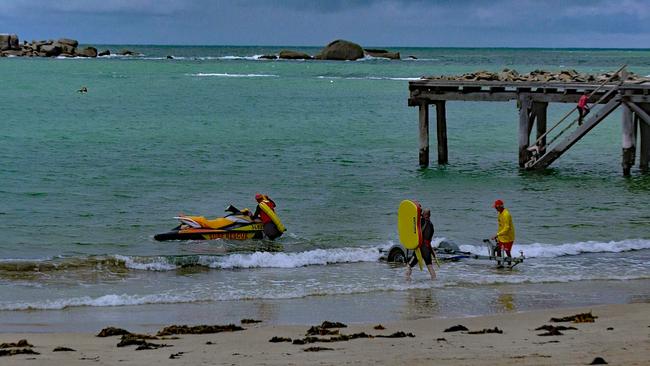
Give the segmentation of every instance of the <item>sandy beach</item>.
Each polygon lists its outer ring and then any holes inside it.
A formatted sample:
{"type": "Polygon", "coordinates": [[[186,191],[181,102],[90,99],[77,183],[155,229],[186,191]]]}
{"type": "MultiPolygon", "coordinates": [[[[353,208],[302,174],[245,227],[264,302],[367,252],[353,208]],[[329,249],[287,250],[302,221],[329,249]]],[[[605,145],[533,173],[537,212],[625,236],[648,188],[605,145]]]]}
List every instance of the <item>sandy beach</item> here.
{"type": "Polygon", "coordinates": [[[356,334],[359,338],[334,342],[309,342],[306,333],[311,325],[266,325],[262,323],[241,324],[246,330],[196,335],[169,335],[145,341],[150,343],[168,346],[154,349],[136,350],[137,345],[117,347],[121,336],[96,337],[100,330],[90,330],[86,333],[56,333],[0,334],[0,343],[15,343],[24,338],[32,347],[9,347],[0,350],[31,349],[39,354],[23,354],[0,357],[0,363],[4,365],[85,365],[89,364],[114,365],[139,365],[148,364],[171,365],[336,365],[343,364],[366,365],[394,365],[398,364],[421,365],[590,365],[598,356],[609,364],[622,365],[650,365],[650,303],[629,304],[557,309],[468,318],[424,319],[381,324],[386,329],[376,329],[377,324],[351,324],[344,328],[331,328],[332,335],[314,336],[321,340],[356,334]],[[550,318],[561,318],[589,312],[596,318],[593,322],[551,322],[550,318]],[[560,330],[561,335],[540,336],[548,331],[535,329],[547,325],[577,329],[560,330]],[[268,342],[274,337],[307,340],[307,344],[295,344],[291,342],[268,342]],[[466,327],[466,331],[444,332],[457,324],[466,327]],[[399,338],[376,337],[391,335],[401,331],[407,336],[399,338]],[[52,352],[56,347],[65,347],[75,350],[52,352]],[[485,329],[494,330],[502,333],[479,333],[485,329]],[[359,336],[362,332],[373,337],[359,336]],[[322,349],[309,351],[314,346],[322,349]]]}

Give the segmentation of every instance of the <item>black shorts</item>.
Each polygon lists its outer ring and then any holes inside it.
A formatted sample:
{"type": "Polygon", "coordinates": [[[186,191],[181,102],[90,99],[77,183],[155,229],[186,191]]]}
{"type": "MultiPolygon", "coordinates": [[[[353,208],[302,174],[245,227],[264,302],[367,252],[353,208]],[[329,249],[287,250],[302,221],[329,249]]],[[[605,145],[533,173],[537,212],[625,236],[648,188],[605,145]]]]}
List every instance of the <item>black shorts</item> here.
{"type": "MultiPolygon", "coordinates": [[[[432,247],[429,245],[422,245],[420,248],[422,256],[423,259],[426,265],[432,265],[432,247]]],[[[414,267],[418,262],[417,257],[414,252],[414,254],[410,261],[409,260],[409,265],[410,267],[414,267]]]]}
{"type": "Polygon", "coordinates": [[[282,235],[282,234],[277,227],[273,222],[268,222],[264,224],[263,229],[265,235],[271,240],[273,240],[278,237],[282,235]]]}

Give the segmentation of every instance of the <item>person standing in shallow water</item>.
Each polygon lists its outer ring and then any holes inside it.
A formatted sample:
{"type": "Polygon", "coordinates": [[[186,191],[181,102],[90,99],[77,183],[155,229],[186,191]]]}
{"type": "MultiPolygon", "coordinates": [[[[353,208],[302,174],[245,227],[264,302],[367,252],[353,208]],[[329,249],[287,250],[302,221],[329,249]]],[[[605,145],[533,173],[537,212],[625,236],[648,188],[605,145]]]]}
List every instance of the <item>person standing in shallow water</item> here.
{"type": "MultiPolygon", "coordinates": [[[[436,280],[436,273],[432,264],[432,257],[435,257],[435,253],[431,247],[431,243],[434,232],[434,227],[430,219],[430,210],[426,209],[422,211],[421,223],[422,232],[422,237],[423,241],[419,247],[422,256],[432,280],[436,280]]],[[[407,279],[411,279],[412,269],[418,262],[418,258],[414,255],[407,264],[407,268],[406,275],[407,279]]]]}
{"type": "Polygon", "coordinates": [[[496,255],[497,257],[501,255],[501,250],[504,250],[508,258],[511,258],[511,251],[515,238],[515,229],[512,218],[508,210],[505,208],[502,200],[498,199],[494,202],[493,207],[498,211],[498,231],[492,239],[497,242],[496,255]]]}

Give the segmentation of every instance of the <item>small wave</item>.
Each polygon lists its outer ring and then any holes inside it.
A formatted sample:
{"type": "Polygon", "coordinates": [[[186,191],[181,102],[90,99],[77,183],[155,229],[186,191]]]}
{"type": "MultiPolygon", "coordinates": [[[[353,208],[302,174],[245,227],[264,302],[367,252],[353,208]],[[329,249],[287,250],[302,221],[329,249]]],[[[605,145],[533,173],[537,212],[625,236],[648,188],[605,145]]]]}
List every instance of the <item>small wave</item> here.
{"type": "Polygon", "coordinates": [[[218,73],[196,73],[194,74],[189,74],[189,76],[202,77],[223,77],[242,78],[246,78],[267,77],[279,77],[279,75],[271,74],[240,74],[218,73]]]}
{"type": "Polygon", "coordinates": [[[200,266],[218,269],[272,268],[294,268],[312,265],[322,265],[342,263],[377,262],[381,256],[380,247],[360,248],[317,249],[303,252],[291,253],[263,252],[258,251],[253,253],[221,255],[207,255],[156,257],[132,257],[119,255],[115,257],[124,263],[127,268],[139,270],[164,271],[174,270],[181,266],[200,266]]]}
{"type": "Polygon", "coordinates": [[[194,289],[175,290],[156,294],[108,294],[95,297],[88,296],[20,302],[16,301],[11,302],[0,299],[0,311],[45,310],[58,310],[73,307],[110,307],[155,304],[174,304],[258,299],[289,299],[313,296],[344,295],[391,291],[403,291],[412,289],[443,288],[453,288],[458,286],[475,285],[538,283],[562,283],[593,280],[626,281],[638,279],[649,279],[645,273],[633,275],[620,275],[578,274],[559,277],[551,275],[547,276],[504,276],[500,274],[481,276],[477,276],[446,282],[417,281],[413,282],[386,282],[378,281],[370,285],[366,282],[357,284],[352,282],[337,286],[328,286],[324,283],[317,286],[294,286],[280,291],[276,288],[259,288],[255,291],[230,287],[220,287],[218,291],[210,290],[205,291],[194,289]]]}
{"type": "Polygon", "coordinates": [[[258,252],[250,254],[235,254],[216,259],[213,263],[209,263],[209,267],[214,268],[228,269],[235,268],[293,268],[311,265],[322,265],[340,263],[371,262],[377,262],[381,255],[377,247],[362,248],[319,249],[297,253],[278,253],[258,252]]]}
{"type": "MultiPolygon", "coordinates": [[[[512,250],[513,254],[523,250],[525,256],[529,258],[552,258],[556,257],[577,255],[585,253],[617,253],[637,250],[650,249],[650,240],[638,239],[626,239],[628,240],[604,242],[591,241],[583,242],[559,244],[547,244],[539,243],[514,245],[512,250]]],[[[486,250],[485,246],[465,245],[460,245],[461,251],[468,251],[475,254],[486,255],[486,250]]]]}
{"type": "Polygon", "coordinates": [[[179,295],[163,294],[146,295],[110,294],[94,298],[86,296],[75,298],[47,300],[40,302],[24,302],[0,304],[0,310],[58,310],[71,307],[90,306],[98,307],[119,306],[153,304],[178,303],[196,302],[201,300],[195,300],[189,297],[179,295]]]}
{"type": "Polygon", "coordinates": [[[421,80],[421,77],[389,77],[377,76],[355,77],[350,77],[330,76],[326,76],[322,75],[315,78],[322,79],[333,79],[356,80],[383,80],[406,81],[410,81],[421,80]]]}
{"type": "Polygon", "coordinates": [[[168,258],[164,257],[134,257],[119,255],[114,255],[115,258],[123,263],[126,268],[139,270],[162,271],[168,271],[177,269],[178,265],[170,263],[168,258]]]}
{"type": "Polygon", "coordinates": [[[95,269],[106,271],[117,271],[125,269],[149,271],[172,271],[182,267],[197,266],[219,269],[250,268],[294,268],[312,265],[323,265],[341,263],[372,262],[378,261],[381,255],[380,249],[386,246],[376,246],[359,248],[316,249],[308,251],[291,253],[283,253],[264,251],[255,251],[251,253],[213,254],[174,255],[156,256],[105,255],[99,256],[61,257],[38,259],[6,259],[0,260],[0,274],[10,275],[20,272],[28,273],[33,272],[53,272],[63,270],[72,270],[95,269]]]}
{"type": "Polygon", "coordinates": [[[226,56],[217,57],[217,59],[224,60],[265,60],[261,57],[264,55],[243,56],[239,56],[230,55],[226,56]]]}
{"type": "Polygon", "coordinates": [[[69,270],[93,268],[124,268],[123,261],[111,256],[95,256],[67,257],[58,256],[38,259],[4,259],[0,260],[0,275],[23,272],[37,272],[41,273],[46,272],[51,272],[63,270],[69,270]]]}

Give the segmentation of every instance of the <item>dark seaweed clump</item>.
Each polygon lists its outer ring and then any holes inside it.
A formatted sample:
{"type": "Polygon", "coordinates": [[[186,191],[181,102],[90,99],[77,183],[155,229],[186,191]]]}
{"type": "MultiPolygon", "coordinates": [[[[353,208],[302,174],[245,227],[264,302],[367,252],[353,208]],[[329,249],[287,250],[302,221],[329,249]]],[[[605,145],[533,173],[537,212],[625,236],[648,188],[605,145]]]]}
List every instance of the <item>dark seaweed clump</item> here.
{"type": "Polygon", "coordinates": [[[582,313],[574,315],[564,317],[560,318],[551,318],[550,321],[553,322],[565,322],[584,323],[588,323],[595,322],[595,319],[599,317],[593,315],[591,314],[593,313],[589,312],[587,313],[582,313]]]}
{"type": "Polygon", "coordinates": [[[226,332],[241,331],[246,329],[239,326],[232,324],[227,325],[197,325],[199,326],[175,325],[169,326],[164,328],[157,333],[158,336],[162,336],[178,334],[211,334],[215,333],[226,332]]]}

